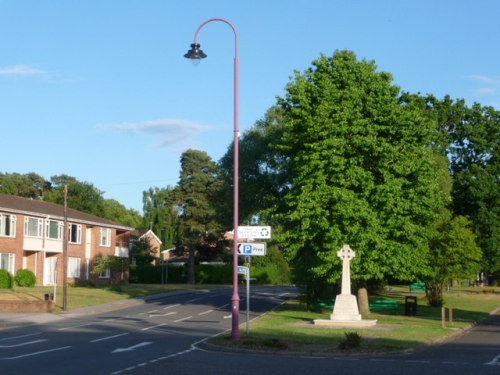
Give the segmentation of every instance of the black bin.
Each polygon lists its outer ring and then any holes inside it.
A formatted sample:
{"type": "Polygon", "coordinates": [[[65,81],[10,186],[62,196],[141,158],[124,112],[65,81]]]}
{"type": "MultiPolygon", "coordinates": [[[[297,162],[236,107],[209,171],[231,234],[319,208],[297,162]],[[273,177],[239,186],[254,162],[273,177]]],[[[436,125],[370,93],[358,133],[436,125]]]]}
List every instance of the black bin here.
{"type": "Polygon", "coordinates": [[[416,315],[417,311],[417,297],[413,296],[406,296],[405,299],[405,315],[410,316],[416,315]]]}
{"type": "Polygon", "coordinates": [[[52,293],[45,293],[44,297],[46,301],[53,301],[54,299],[54,294],[52,293]]]}

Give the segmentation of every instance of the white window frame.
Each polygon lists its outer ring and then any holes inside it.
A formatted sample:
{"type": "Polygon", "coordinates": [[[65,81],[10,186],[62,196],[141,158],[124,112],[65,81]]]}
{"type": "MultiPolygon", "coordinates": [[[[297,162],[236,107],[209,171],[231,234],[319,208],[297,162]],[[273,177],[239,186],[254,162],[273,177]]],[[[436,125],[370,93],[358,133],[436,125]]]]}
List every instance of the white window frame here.
{"type": "Polygon", "coordinates": [[[16,217],[15,215],[7,214],[0,214],[0,236],[5,237],[15,237],[16,235],[16,217]],[[7,233],[7,232],[7,227],[9,231],[9,233],[7,233]]]}
{"type": "Polygon", "coordinates": [[[81,268],[80,258],[76,257],[68,257],[67,272],[67,277],[74,278],[80,278],[80,274],[81,268]]]}
{"type": "Polygon", "coordinates": [[[15,258],[15,254],[13,253],[1,253],[0,251],[0,269],[4,269],[6,270],[13,275],[14,275],[15,258]]]}
{"type": "Polygon", "coordinates": [[[29,217],[25,217],[24,222],[25,226],[24,227],[24,235],[28,237],[34,237],[41,238],[43,233],[42,229],[43,225],[43,220],[40,218],[29,217]],[[34,234],[29,234],[30,225],[29,223],[33,221],[36,221],[36,229],[37,233],[33,235],[34,234]]]}
{"type": "Polygon", "coordinates": [[[60,221],[50,219],[46,219],[46,238],[54,240],[62,240],[63,236],[63,231],[64,223],[60,221]],[[54,238],[52,235],[52,230],[56,230],[56,235],[54,238]]]}
{"type": "Polygon", "coordinates": [[[82,226],[79,224],[70,224],[72,223],[68,224],[68,242],[71,243],[81,244],[81,238],[82,226]],[[76,239],[76,241],[72,241],[73,233],[74,230],[76,230],[76,235],[75,233],[76,239]]]}
{"type": "Polygon", "coordinates": [[[109,279],[111,275],[110,269],[108,267],[107,269],[100,273],[99,276],[100,279],[109,279]]]}
{"type": "Polygon", "coordinates": [[[111,229],[101,228],[100,231],[100,246],[105,247],[111,247],[111,229]]]}

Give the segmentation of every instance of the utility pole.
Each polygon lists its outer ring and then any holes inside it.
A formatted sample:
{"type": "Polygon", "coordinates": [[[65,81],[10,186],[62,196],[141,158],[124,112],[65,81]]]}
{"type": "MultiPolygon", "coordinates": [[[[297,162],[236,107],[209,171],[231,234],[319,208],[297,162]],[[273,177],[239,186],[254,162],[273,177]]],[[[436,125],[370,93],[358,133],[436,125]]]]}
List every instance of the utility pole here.
{"type": "Polygon", "coordinates": [[[68,252],[68,229],[67,206],[67,202],[68,186],[64,184],[64,218],[63,241],[63,256],[62,269],[63,275],[62,273],[63,291],[63,305],[62,307],[65,312],[67,309],[67,274],[68,252]]]}

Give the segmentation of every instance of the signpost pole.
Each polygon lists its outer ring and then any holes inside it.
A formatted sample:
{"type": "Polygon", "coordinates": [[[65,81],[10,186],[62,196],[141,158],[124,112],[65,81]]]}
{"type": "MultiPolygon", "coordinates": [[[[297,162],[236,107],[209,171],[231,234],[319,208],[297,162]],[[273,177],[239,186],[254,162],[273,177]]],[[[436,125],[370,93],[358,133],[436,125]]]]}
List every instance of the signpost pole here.
{"type": "Polygon", "coordinates": [[[246,300],[247,298],[246,305],[246,331],[247,337],[249,334],[249,322],[250,298],[250,270],[249,266],[247,271],[246,278],[246,300]]]}

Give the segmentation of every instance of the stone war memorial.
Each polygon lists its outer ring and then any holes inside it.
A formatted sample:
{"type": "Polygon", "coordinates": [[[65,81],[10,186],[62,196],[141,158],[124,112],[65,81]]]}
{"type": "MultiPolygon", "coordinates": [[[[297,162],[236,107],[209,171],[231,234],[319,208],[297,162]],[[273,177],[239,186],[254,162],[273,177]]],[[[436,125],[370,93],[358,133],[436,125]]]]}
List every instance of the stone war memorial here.
{"type": "Polygon", "coordinates": [[[367,327],[375,325],[377,321],[375,320],[363,320],[360,314],[356,296],[351,294],[351,287],[350,264],[351,260],[355,257],[355,252],[351,249],[349,245],[345,245],[337,252],[337,256],[342,260],[342,273],[341,294],[336,296],[333,312],[330,316],[330,319],[322,319],[314,320],[314,325],[345,327],[367,327]]]}

